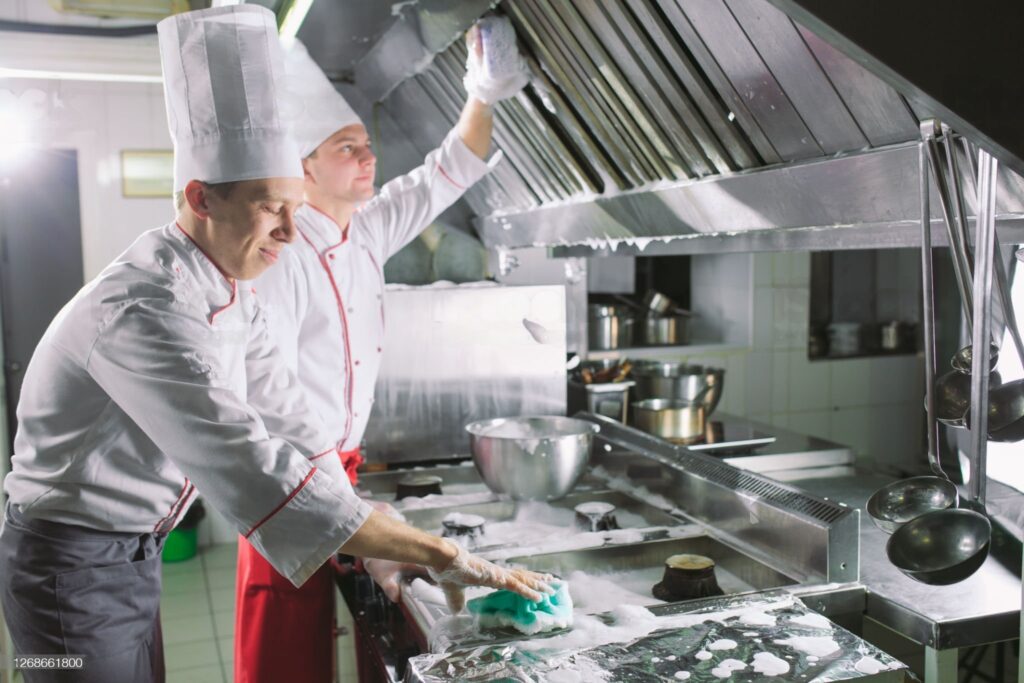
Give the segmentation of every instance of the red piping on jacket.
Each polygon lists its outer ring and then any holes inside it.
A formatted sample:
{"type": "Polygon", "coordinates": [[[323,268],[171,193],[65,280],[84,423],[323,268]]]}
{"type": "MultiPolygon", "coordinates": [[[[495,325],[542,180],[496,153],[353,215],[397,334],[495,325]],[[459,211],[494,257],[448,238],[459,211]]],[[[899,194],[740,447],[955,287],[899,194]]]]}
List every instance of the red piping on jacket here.
{"type": "Polygon", "coordinates": [[[310,457],[309,459],[312,461],[320,458],[330,453],[336,452],[336,448],[332,448],[323,452],[310,457]]]}
{"type": "MultiPolygon", "coordinates": [[[[349,339],[349,330],[343,302],[338,286],[326,257],[320,253],[312,242],[301,229],[296,230],[316,253],[321,265],[328,277],[334,293],[342,327],[343,339],[345,348],[346,372],[345,382],[346,418],[343,436],[340,443],[345,443],[351,433],[354,392],[352,357],[349,339]]],[[[343,244],[347,238],[346,234],[341,242],[328,248],[325,253],[343,244]]]]}
{"type": "Polygon", "coordinates": [[[436,167],[440,172],[445,179],[446,179],[454,186],[458,189],[464,191],[468,188],[456,182],[445,170],[439,162],[436,167]]]}
{"type": "Polygon", "coordinates": [[[341,236],[341,241],[328,249],[332,249],[347,242],[350,222],[343,228],[338,223],[330,214],[311,203],[305,201],[305,205],[319,213],[335,224],[339,229],[341,236]]]}
{"type": "Polygon", "coordinates": [[[194,484],[189,483],[189,491],[175,513],[173,518],[171,521],[171,528],[173,529],[176,525],[178,517],[185,508],[192,495],[196,491],[194,484]]]}
{"type": "Polygon", "coordinates": [[[155,524],[154,529],[154,533],[157,533],[172,515],[176,520],[177,516],[175,512],[177,507],[180,512],[179,504],[186,500],[191,484],[190,480],[186,477],[183,487],[181,491],[172,505],[168,513],[155,524]]]}
{"type": "Polygon", "coordinates": [[[312,478],[317,470],[317,468],[313,467],[298,486],[290,493],[286,499],[267,515],[263,518],[244,535],[247,540],[256,530],[283,508],[299,493],[312,478]]]}
{"type": "Polygon", "coordinates": [[[228,276],[225,272],[213,258],[181,227],[179,223],[175,222],[175,226],[218,271],[232,287],[231,296],[228,303],[220,308],[212,311],[209,317],[208,322],[212,325],[217,315],[234,305],[237,299],[237,280],[228,276]]]}

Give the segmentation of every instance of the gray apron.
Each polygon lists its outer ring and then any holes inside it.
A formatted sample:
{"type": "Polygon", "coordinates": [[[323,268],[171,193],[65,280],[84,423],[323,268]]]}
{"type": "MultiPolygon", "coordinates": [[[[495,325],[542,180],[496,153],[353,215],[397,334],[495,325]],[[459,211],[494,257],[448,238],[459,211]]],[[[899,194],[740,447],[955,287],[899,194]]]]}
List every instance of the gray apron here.
{"type": "Polygon", "coordinates": [[[159,613],[161,582],[161,554],[165,535],[108,532],[24,517],[16,506],[8,504],[0,537],[0,599],[17,655],[67,654],[84,656],[84,669],[60,671],[22,670],[26,683],[74,682],[79,683],[162,683],[165,677],[159,613]]]}

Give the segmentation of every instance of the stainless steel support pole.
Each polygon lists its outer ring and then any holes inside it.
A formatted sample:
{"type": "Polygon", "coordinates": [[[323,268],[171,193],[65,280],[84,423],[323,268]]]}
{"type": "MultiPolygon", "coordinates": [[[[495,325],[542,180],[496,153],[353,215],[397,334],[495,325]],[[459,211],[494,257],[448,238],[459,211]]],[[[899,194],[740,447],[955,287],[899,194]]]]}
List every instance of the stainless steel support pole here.
{"type": "Polygon", "coordinates": [[[958,683],[958,649],[937,650],[931,647],[925,646],[925,683],[958,683]]]}
{"type": "Polygon", "coordinates": [[[935,474],[947,478],[940,465],[938,427],[935,415],[935,377],[936,373],[935,354],[934,287],[929,195],[928,155],[923,140],[919,145],[919,160],[921,215],[921,231],[922,305],[926,393],[926,407],[927,443],[929,463],[935,474]]]}
{"type": "Polygon", "coordinates": [[[995,196],[995,173],[997,166],[996,159],[983,150],[979,150],[979,192],[978,223],[973,294],[973,308],[974,318],[972,343],[973,349],[971,385],[971,427],[972,459],[970,477],[971,501],[983,509],[985,504],[987,459],[989,370],[991,337],[992,288],[994,276],[995,196]]]}
{"type": "Polygon", "coordinates": [[[952,260],[965,317],[969,322],[972,318],[971,303],[971,274],[961,240],[961,234],[956,225],[948,188],[939,158],[939,151],[936,136],[940,124],[933,118],[920,123],[921,135],[927,150],[929,163],[938,193],[948,238],[952,260]]]}

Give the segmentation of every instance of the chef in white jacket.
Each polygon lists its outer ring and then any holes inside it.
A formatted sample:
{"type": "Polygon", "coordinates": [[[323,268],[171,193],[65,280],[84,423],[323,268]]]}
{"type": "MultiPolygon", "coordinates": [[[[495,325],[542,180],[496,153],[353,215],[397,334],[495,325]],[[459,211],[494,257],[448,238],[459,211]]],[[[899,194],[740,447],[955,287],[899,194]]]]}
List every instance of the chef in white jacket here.
{"type": "Polygon", "coordinates": [[[461,608],[460,585],[505,586],[535,599],[548,587],[540,575],[503,569],[376,512],[354,495],[335,454],[335,438],[324,427],[269,338],[265,318],[249,281],[274,263],[295,236],[294,211],[302,200],[302,172],[296,147],[283,126],[273,86],[281,80],[282,65],[273,13],[257,6],[245,5],[180,14],[158,24],[170,127],[175,143],[175,188],[181,193],[176,221],[146,233],[64,307],[42,338],[28,367],[20,401],[12,469],[4,483],[9,499],[0,536],[0,599],[16,652],[21,655],[81,655],[83,670],[24,670],[25,681],[143,682],[164,680],[159,618],[160,552],[165,537],[199,492],[290,582],[300,586],[336,551],[428,565],[455,608],[461,608]]]}
{"type": "MultiPolygon", "coordinates": [[[[383,305],[384,284],[383,265],[500,160],[500,152],[487,164],[492,128],[491,104],[520,90],[528,80],[511,25],[505,17],[491,17],[469,31],[470,55],[465,82],[469,96],[457,126],[418,168],[385,184],[378,196],[374,197],[375,158],[366,127],[297,41],[286,49],[288,103],[303,160],[306,204],[296,212],[298,238],[274,268],[255,284],[272,320],[271,331],[317,413],[324,419],[353,483],[360,461],[359,447],[371,413],[387,318],[383,305]],[[495,39],[482,44],[480,30],[495,39]]],[[[294,588],[244,540],[240,542],[236,588],[235,681],[241,683],[281,681],[285,672],[274,653],[283,650],[317,663],[311,682],[330,679],[333,580],[327,567],[300,589],[294,588]]],[[[397,564],[368,560],[366,566],[394,601],[398,595],[397,564]]]]}

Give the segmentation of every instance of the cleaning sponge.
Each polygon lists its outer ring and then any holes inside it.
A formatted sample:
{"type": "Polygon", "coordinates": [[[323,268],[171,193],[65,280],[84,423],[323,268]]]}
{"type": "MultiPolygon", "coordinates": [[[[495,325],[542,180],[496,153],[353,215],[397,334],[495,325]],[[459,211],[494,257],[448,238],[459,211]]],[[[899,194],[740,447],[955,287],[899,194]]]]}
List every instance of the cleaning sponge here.
{"type": "Polygon", "coordinates": [[[511,591],[499,590],[467,602],[467,607],[474,616],[480,629],[510,627],[528,635],[571,626],[573,621],[573,606],[567,583],[563,581],[551,584],[556,593],[550,595],[544,594],[539,602],[535,603],[511,591]]]}

